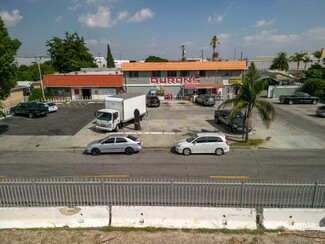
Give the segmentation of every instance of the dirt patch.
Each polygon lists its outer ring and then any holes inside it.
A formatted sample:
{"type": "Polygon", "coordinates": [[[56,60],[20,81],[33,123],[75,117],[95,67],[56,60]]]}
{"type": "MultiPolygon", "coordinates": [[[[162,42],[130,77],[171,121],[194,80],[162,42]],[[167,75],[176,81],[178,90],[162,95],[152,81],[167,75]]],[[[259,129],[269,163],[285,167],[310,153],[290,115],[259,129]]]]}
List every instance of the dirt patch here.
{"type": "Polygon", "coordinates": [[[253,234],[235,234],[231,233],[227,234],[219,232],[211,233],[205,233],[198,231],[191,230],[187,231],[179,230],[173,230],[152,232],[136,231],[123,232],[119,231],[112,231],[106,232],[98,230],[74,230],[70,229],[40,230],[32,230],[8,229],[6,230],[0,230],[0,243],[5,244],[17,244],[24,243],[28,244],[37,243],[49,243],[53,244],[72,243],[85,243],[93,244],[102,243],[117,244],[145,243],[156,244],[183,243],[192,244],[203,243],[207,244],[212,243],[239,244],[270,244],[274,243],[289,244],[296,243],[294,244],[325,243],[325,233],[316,231],[308,232],[283,232],[275,233],[253,234]]]}

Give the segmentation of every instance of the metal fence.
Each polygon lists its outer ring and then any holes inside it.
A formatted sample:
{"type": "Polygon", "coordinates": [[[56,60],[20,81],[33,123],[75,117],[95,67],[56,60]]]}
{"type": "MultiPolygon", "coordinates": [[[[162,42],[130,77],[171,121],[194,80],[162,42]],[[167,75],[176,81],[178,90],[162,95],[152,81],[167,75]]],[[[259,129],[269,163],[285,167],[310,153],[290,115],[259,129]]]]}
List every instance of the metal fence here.
{"type": "Polygon", "coordinates": [[[173,180],[115,179],[97,178],[93,179],[85,178],[68,178],[16,179],[10,178],[0,180],[0,207],[28,207],[63,206],[85,206],[104,205],[127,206],[191,206],[214,207],[235,207],[246,208],[256,207],[279,208],[325,208],[325,182],[288,182],[254,181],[204,180],[173,180]]]}

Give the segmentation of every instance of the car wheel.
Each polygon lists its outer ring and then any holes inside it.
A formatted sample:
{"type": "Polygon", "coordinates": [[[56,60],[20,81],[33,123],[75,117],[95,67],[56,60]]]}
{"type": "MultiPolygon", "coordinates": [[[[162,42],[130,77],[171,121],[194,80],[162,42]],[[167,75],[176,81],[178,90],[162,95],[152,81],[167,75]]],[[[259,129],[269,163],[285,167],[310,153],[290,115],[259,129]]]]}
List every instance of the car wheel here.
{"type": "Polygon", "coordinates": [[[119,128],[119,125],[116,125],[116,129],[115,127],[114,132],[118,132],[119,128]]]}
{"type": "Polygon", "coordinates": [[[220,155],[224,154],[224,150],[222,148],[218,148],[215,150],[215,154],[218,156],[222,156],[220,155]]]}
{"type": "Polygon", "coordinates": [[[289,105],[292,105],[293,103],[292,99],[291,101],[290,99],[288,102],[289,105]]]}
{"type": "Polygon", "coordinates": [[[28,116],[30,118],[34,118],[34,114],[33,113],[29,113],[28,116]]]}
{"type": "Polygon", "coordinates": [[[312,104],[316,105],[317,104],[317,100],[313,100],[312,103],[312,104]]]}
{"type": "Polygon", "coordinates": [[[185,148],[184,150],[183,148],[183,153],[185,156],[189,156],[191,153],[191,149],[187,148],[185,148]]]}
{"type": "Polygon", "coordinates": [[[125,154],[130,155],[132,155],[134,153],[134,149],[131,147],[127,147],[125,150],[125,154]]]}
{"type": "Polygon", "coordinates": [[[218,124],[219,123],[219,119],[218,116],[215,116],[215,123],[218,124]]]}
{"type": "Polygon", "coordinates": [[[94,148],[91,150],[91,154],[94,156],[97,156],[101,153],[99,148],[94,148]]]}

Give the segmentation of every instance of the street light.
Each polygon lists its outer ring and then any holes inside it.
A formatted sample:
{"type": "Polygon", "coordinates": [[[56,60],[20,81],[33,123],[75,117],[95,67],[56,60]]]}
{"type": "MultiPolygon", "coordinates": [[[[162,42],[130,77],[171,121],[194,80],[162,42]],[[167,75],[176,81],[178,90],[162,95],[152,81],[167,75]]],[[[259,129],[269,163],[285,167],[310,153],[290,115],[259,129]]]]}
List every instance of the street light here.
{"type": "Polygon", "coordinates": [[[45,100],[45,96],[43,87],[42,76],[40,66],[41,56],[34,56],[35,61],[37,62],[39,71],[41,86],[42,95],[44,102],[45,100]]]}

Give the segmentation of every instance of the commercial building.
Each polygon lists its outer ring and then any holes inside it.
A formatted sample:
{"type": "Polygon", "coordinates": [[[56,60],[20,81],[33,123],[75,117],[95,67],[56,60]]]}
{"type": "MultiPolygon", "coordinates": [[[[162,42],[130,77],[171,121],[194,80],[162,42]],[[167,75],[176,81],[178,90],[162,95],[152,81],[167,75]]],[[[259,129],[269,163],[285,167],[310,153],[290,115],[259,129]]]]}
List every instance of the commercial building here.
{"type": "Polygon", "coordinates": [[[220,61],[216,62],[140,62],[131,62],[122,64],[122,69],[124,80],[124,90],[127,92],[135,92],[148,93],[155,88],[160,94],[171,94],[175,97],[183,98],[196,94],[215,94],[219,96],[227,96],[231,92],[230,87],[231,84],[237,82],[241,82],[242,77],[242,73],[247,67],[246,61],[220,61]]]}
{"type": "Polygon", "coordinates": [[[60,74],[48,75],[44,76],[43,83],[44,88],[48,90],[50,94],[56,98],[69,99],[75,100],[78,99],[104,99],[106,96],[118,94],[123,92],[123,75],[119,74],[107,74],[100,73],[96,74],[78,73],[72,74],[60,74]]]}
{"type": "Polygon", "coordinates": [[[126,62],[122,63],[121,74],[119,69],[114,70],[86,70],[79,72],[64,74],[44,75],[43,86],[49,91],[51,95],[58,98],[83,99],[104,99],[105,96],[117,94],[123,92],[135,92],[147,94],[152,90],[156,90],[158,95],[171,94],[173,98],[188,98],[193,95],[206,94],[215,94],[221,97],[229,96],[231,92],[230,85],[236,82],[241,82],[242,77],[242,73],[246,68],[246,61],[220,61],[216,62],[161,62],[157,63],[143,62],[126,62]]]}

